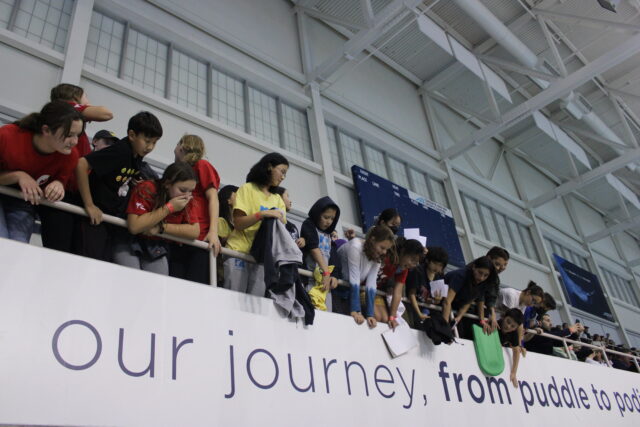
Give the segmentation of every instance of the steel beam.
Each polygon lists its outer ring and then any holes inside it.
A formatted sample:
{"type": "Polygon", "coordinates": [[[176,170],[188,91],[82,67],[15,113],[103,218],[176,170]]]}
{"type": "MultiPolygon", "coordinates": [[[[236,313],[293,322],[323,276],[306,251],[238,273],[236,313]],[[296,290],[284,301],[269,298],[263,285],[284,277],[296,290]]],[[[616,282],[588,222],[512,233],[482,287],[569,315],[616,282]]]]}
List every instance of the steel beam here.
{"type": "Polygon", "coordinates": [[[535,96],[505,113],[499,122],[492,123],[473,133],[470,137],[443,152],[443,158],[450,158],[457,157],[475,146],[479,145],[490,139],[502,131],[509,128],[530,116],[533,112],[538,110],[609,69],[624,61],[640,51],[640,34],[634,36],[568,76],[558,80],[535,96]]]}
{"type": "Polygon", "coordinates": [[[592,28],[606,29],[610,31],[626,33],[631,32],[640,32],[640,26],[638,25],[630,24],[576,15],[560,12],[552,12],[536,8],[532,9],[534,15],[547,17],[555,21],[559,21],[592,28]]]}
{"type": "Polygon", "coordinates": [[[597,232],[585,237],[585,239],[588,243],[592,243],[596,241],[600,240],[606,237],[617,234],[636,227],[640,227],[640,215],[638,215],[633,217],[597,232]]]}
{"type": "Polygon", "coordinates": [[[568,194],[581,188],[621,168],[630,163],[635,162],[640,160],[640,148],[634,148],[625,153],[625,154],[599,166],[577,177],[560,185],[554,189],[539,196],[532,200],[528,205],[530,209],[538,207],[558,197],[568,194]]]}
{"type": "Polygon", "coordinates": [[[551,82],[555,81],[559,78],[551,74],[546,73],[526,67],[516,63],[499,58],[494,57],[489,55],[480,55],[479,58],[481,61],[495,65],[505,70],[512,71],[524,75],[528,77],[534,77],[543,80],[551,82]]]}

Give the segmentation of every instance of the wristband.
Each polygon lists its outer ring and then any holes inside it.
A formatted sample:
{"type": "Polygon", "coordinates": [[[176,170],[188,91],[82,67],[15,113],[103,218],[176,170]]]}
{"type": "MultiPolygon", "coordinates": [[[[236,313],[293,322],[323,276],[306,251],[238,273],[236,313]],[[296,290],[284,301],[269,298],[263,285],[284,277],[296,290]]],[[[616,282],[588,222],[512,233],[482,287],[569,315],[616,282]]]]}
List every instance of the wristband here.
{"type": "Polygon", "coordinates": [[[257,211],[254,215],[255,218],[260,221],[262,218],[260,210],[258,213],[257,211]]]}
{"type": "Polygon", "coordinates": [[[331,272],[327,270],[325,271],[326,270],[322,270],[322,276],[327,277],[325,276],[330,276],[331,274],[331,272]]]}
{"type": "Polygon", "coordinates": [[[168,201],[165,205],[167,208],[170,214],[174,213],[175,209],[171,203],[169,202],[168,201]]]}
{"type": "Polygon", "coordinates": [[[397,317],[395,316],[389,316],[389,321],[396,321],[397,317]]]}

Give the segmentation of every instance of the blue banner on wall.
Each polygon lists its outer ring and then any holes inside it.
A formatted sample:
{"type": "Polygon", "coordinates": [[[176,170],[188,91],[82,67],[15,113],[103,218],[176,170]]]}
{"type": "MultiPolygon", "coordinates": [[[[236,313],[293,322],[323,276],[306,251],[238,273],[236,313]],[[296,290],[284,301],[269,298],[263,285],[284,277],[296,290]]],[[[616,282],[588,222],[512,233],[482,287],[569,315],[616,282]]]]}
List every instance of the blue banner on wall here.
{"type": "Polygon", "coordinates": [[[557,266],[561,276],[565,292],[571,305],[578,309],[610,321],[614,320],[611,310],[607,302],[597,276],[587,271],[557,255],[553,254],[557,266]]]}
{"type": "Polygon", "coordinates": [[[421,236],[427,236],[427,246],[439,246],[444,248],[449,256],[449,264],[458,267],[463,267],[465,263],[453,216],[448,208],[426,199],[386,179],[355,165],[351,167],[359,204],[363,227],[365,231],[374,225],[377,215],[385,209],[390,208],[397,208],[402,218],[401,228],[419,228],[421,236]]]}

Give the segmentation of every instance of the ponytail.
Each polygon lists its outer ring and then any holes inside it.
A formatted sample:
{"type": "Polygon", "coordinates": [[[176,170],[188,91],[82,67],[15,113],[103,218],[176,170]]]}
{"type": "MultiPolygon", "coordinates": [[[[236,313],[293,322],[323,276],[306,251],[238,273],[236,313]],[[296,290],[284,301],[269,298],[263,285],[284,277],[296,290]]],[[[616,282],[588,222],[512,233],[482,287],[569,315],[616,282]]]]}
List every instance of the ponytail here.
{"type": "Polygon", "coordinates": [[[533,281],[529,281],[527,288],[523,291],[533,296],[537,296],[543,299],[545,298],[545,294],[542,288],[533,281]]]}
{"type": "Polygon", "coordinates": [[[205,153],[205,147],[202,138],[196,135],[186,134],[180,139],[179,143],[185,154],[183,161],[187,163],[192,166],[198,161],[204,157],[205,153]]]}
{"type": "Polygon", "coordinates": [[[20,119],[14,123],[22,129],[29,131],[35,134],[42,134],[42,127],[46,125],[53,134],[62,128],[64,137],[69,137],[71,126],[74,121],[83,121],[81,114],[74,109],[71,105],[63,101],[53,101],[44,105],[40,112],[32,113],[20,119]]]}

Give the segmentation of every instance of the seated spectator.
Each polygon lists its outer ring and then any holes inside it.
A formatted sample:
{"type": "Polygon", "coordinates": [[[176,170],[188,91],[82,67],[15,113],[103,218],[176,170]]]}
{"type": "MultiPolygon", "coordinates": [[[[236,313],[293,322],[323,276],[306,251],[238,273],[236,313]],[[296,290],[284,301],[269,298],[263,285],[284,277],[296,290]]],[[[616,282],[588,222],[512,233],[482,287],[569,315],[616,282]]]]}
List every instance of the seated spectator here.
{"type": "MultiPolygon", "coordinates": [[[[289,161],[279,153],[269,153],[261,158],[250,170],[246,178],[246,183],[239,188],[236,197],[233,213],[233,223],[234,227],[227,241],[227,248],[249,255],[256,234],[260,227],[263,218],[276,218],[286,224],[286,208],[283,200],[275,191],[285,178],[289,167],[289,161]]],[[[264,265],[252,263],[236,258],[229,258],[224,263],[225,288],[260,296],[265,296],[264,265]]]]}
{"type": "Polygon", "coordinates": [[[357,324],[362,324],[365,320],[361,310],[360,287],[364,282],[366,289],[365,295],[366,309],[365,313],[368,326],[372,328],[376,326],[377,322],[374,316],[374,299],[376,295],[376,282],[382,259],[394,244],[394,236],[391,230],[386,226],[374,226],[368,232],[365,239],[355,238],[338,248],[338,256],[342,273],[342,279],[350,283],[350,313],[357,324]]]}
{"type": "Polygon", "coordinates": [[[512,366],[510,374],[510,380],[515,388],[518,388],[517,371],[521,353],[524,357],[526,353],[521,346],[521,337],[519,331],[522,327],[523,317],[524,317],[522,312],[516,308],[511,308],[505,312],[499,322],[499,333],[501,344],[512,349],[512,366]]]}
{"type": "Polygon", "coordinates": [[[21,189],[23,200],[7,196],[0,196],[0,236],[23,242],[28,243],[34,228],[37,207],[42,199],[52,202],[62,200],[65,195],[65,188],[78,160],[78,155],[74,148],[83,129],[82,117],[72,106],[65,102],[57,101],[46,104],[39,113],[33,113],[11,124],[0,127],[0,185],[10,185],[21,189]]]}
{"type": "Polygon", "coordinates": [[[93,151],[99,151],[106,148],[111,146],[116,143],[119,139],[114,132],[104,129],[97,132],[94,136],[92,140],[91,144],[93,148],[93,151]]]}
{"type": "MultiPolygon", "coordinates": [[[[448,321],[450,318],[452,309],[458,311],[453,322],[458,325],[473,302],[483,303],[488,283],[487,279],[493,274],[495,274],[495,268],[490,258],[485,256],[476,259],[464,268],[452,271],[445,275],[445,282],[449,287],[448,294],[443,301],[443,318],[448,321]]],[[[472,336],[470,324],[462,335],[469,338],[472,336]]],[[[484,318],[479,323],[484,324],[484,318]]]]}
{"type": "Polygon", "coordinates": [[[436,295],[432,292],[431,283],[436,280],[444,280],[443,272],[448,263],[448,254],[442,247],[429,247],[426,256],[423,257],[421,262],[416,268],[409,270],[406,281],[407,295],[411,306],[410,313],[420,321],[425,319],[429,314],[429,309],[422,307],[417,303],[440,303],[444,295],[436,295]]]}
{"type": "Polygon", "coordinates": [[[610,367],[610,363],[607,362],[604,358],[602,354],[602,350],[591,349],[591,351],[584,361],[585,362],[589,364],[599,365],[601,366],[610,367]]]}
{"type": "Polygon", "coordinates": [[[169,241],[156,237],[159,234],[163,233],[187,239],[196,239],[200,231],[192,194],[196,185],[196,178],[191,166],[183,162],[177,162],[168,166],[162,177],[159,181],[144,181],[138,184],[134,189],[127,208],[127,220],[129,232],[134,235],[140,235],[139,238],[131,239],[127,242],[119,242],[114,249],[114,260],[117,264],[142,270],[154,272],[165,275],[169,275],[169,264],[167,258],[169,241]]]}
{"type": "Polygon", "coordinates": [[[396,237],[395,245],[385,258],[384,262],[377,280],[377,289],[387,294],[386,299],[380,295],[376,295],[374,309],[376,321],[388,323],[391,328],[395,329],[402,321],[402,315],[404,312],[404,306],[400,304],[402,299],[404,287],[409,269],[415,268],[424,252],[424,248],[418,240],[408,239],[401,237],[396,237]]]}
{"type": "Polygon", "coordinates": [[[528,332],[523,338],[525,348],[530,351],[543,354],[552,355],[554,347],[563,347],[563,343],[562,341],[539,335],[545,333],[557,336],[558,337],[568,338],[573,332],[579,331],[582,326],[578,323],[569,328],[563,330],[559,328],[552,328],[551,318],[548,314],[544,314],[540,323],[540,327],[535,329],[536,333],[528,332]]]}

